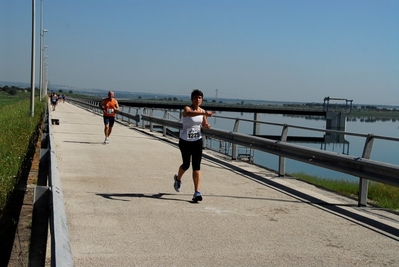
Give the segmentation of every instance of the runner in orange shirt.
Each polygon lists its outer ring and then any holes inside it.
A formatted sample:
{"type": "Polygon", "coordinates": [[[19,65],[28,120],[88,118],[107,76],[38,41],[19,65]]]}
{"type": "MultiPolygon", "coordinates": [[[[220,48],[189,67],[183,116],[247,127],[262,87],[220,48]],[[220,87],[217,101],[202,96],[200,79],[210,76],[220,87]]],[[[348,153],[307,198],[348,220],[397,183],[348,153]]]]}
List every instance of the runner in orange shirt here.
{"type": "Polygon", "coordinates": [[[119,106],[118,101],[114,98],[114,94],[113,90],[108,92],[108,97],[104,99],[100,102],[100,107],[103,111],[104,131],[105,137],[104,144],[109,144],[109,137],[111,134],[112,130],[115,120],[116,116],[116,112],[119,111],[119,106]]]}

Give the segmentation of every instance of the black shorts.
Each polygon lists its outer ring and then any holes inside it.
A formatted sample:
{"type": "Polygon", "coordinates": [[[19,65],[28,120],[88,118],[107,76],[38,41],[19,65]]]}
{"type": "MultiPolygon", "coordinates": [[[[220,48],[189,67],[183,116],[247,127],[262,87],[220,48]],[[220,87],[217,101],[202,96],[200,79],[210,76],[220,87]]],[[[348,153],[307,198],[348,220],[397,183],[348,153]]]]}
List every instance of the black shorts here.
{"type": "Polygon", "coordinates": [[[114,116],[103,116],[104,125],[108,125],[109,123],[109,127],[113,127],[114,126],[115,118],[114,116]]]}
{"type": "Polygon", "coordinates": [[[180,138],[179,141],[179,148],[181,152],[183,163],[181,166],[183,170],[187,170],[188,169],[190,165],[190,160],[192,163],[192,169],[195,171],[199,171],[202,157],[203,144],[203,140],[201,139],[200,139],[196,141],[187,141],[180,138]]]}

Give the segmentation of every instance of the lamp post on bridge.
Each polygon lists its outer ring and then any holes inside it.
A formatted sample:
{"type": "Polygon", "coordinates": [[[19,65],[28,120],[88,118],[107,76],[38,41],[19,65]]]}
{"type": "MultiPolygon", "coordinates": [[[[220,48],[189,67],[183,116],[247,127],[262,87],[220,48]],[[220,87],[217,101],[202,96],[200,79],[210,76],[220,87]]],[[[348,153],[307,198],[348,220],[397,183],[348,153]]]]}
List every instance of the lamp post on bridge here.
{"type": "Polygon", "coordinates": [[[43,96],[46,95],[47,95],[47,89],[48,77],[48,73],[47,62],[45,60],[47,57],[47,55],[44,56],[43,65],[43,96]]]}
{"type": "Polygon", "coordinates": [[[39,91],[40,97],[39,95],[39,100],[41,100],[43,96],[43,88],[44,80],[43,82],[44,72],[43,74],[44,60],[45,60],[43,56],[44,54],[44,50],[48,47],[44,45],[44,33],[48,31],[47,29],[43,29],[41,30],[40,39],[40,64],[39,83],[39,91]]]}
{"type": "Polygon", "coordinates": [[[45,74],[46,80],[44,81],[46,81],[44,85],[44,92],[47,96],[48,84],[48,73],[47,64],[46,66],[46,70],[45,74]]]}
{"type": "Polygon", "coordinates": [[[31,54],[31,92],[30,111],[30,116],[33,117],[34,117],[34,105],[35,85],[35,0],[32,0],[32,35],[31,54]]]}

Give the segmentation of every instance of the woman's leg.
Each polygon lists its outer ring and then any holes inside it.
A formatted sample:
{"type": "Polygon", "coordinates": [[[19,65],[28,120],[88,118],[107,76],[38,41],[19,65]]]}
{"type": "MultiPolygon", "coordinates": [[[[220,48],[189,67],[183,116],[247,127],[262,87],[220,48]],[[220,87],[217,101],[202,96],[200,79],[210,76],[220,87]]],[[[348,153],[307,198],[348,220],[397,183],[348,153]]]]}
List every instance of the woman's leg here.
{"type": "Polygon", "coordinates": [[[178,170],[177,176],[177,180],[180,181],[181,181],[182,176],[184,175],[185,171],[182,167],[181,165],[178,170]]]}
{"type": "Polygon", "coordinates": [[[181,139],[179,141],[179,148],[181,152],[182,161],[182,165],[180,165],[178,171],[177,176],[177,180],[180,181],[181,181],[181,179],[186,170],[189,168],[190,164],[191,153],[190,149],[189,142],[188,142],[181,139]]]}
{"type": "Polygon", "coordinates": [[[202,158],[202,140],[199,140],[194,143],[193,142],[192,153],[192,167],[193,171],[192,174],[195,192],[199,191],[200,189],[201,177],[200,166],[202,158]]]}
{"type": "Polygon", "coordinates": [[[195,192],[199,191],[200,187],[201,175],[200,170],[193,170],[193,176],[194,188],[195,192]]]}

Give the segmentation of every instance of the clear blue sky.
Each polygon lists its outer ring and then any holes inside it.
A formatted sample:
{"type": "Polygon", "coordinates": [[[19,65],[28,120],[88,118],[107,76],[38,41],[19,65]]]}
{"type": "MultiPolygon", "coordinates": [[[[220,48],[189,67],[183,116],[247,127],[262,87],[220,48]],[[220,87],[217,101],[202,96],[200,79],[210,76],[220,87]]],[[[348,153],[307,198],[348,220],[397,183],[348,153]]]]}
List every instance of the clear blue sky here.
{"type": "MultiPolygon", "coordinates": [[[[200,88],[206,96],[214,97],[217,88],[219,98],[257,99],[279,101],[322,102],[325,96],[353,99],[354,103],[399,105],[399,0],[163,0],[78,0],[58,1],[43,0],[43,23],[48,32],[44,35],[50,84],[123,91],[189,95],[192,89],[200,88]]],[[[0,81],[30,82],[32,0],[0,0],[0,81]]],[[[40,0],[36,0],[37,46],[36,61],[39,61],[40,0]]]]}

